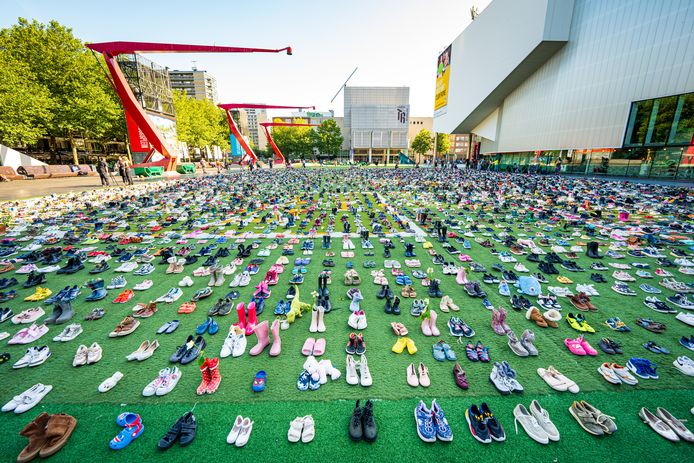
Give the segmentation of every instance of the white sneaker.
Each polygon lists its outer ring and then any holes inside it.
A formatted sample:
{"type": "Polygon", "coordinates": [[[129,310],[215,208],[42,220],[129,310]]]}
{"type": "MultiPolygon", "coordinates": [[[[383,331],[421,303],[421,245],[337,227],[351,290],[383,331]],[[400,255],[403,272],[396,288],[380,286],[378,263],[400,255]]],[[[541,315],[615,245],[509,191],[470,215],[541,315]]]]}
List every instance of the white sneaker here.
{"type": "Polygon", "coordinates": [[[694,314],[689,313],[679,312],[676,316],[675,318],[684,323],[691,326],[694,326],[694,314]]]}
{"type": "Polygon", "coordinates": [[[60,334],[53,338],[53,341],[60,342],[67,342],[75,339],[79,335],[83,332],[83,327],[79,324],[71,324],[64,328],[64,329],[60,334]]]}
{"type": "Polygon", "coordinates": [[[164,382],[164,379],[171,373],[171,368],[168,367],[160,370],[158,377],[149,383],[143,390],[142,394],[146,397],[152,396],[156,394],[157,390],[161,387],[164,382]]]}
{"type": "Polygon", "coordinates": [[[367,328],[367,322],[365,313],[361,310],[359,316],[358,314],[357,325],[357,330],[363,330],[367,328]]]}
{"type": "Polygon", "coordinates": [[[103,354],[103,350],[99,344],[95,342],[88,348],[87,355],[87,364],[92,364],[96,363],[101,360],[103,354]]]}
{"type": "Polygon", "coordinates": [[[345,376],[347,384],[351,385],[355,385],[359,384],[359,377],[357,371],[356,364],[352,355],[347,355],[346,362],[346,374],[345,376]]]}
{"type": "Polygon", "coordinates": [[[116,371],[113,375],[102,382],[98,387],[98,391],[102,393],[108,392],[110,390],[122,379],[123,375],[120,371],[116,371]]]}
{"type": "Polygon", "coordinates": [[[153,286],[153,281],[151,280],[144,280],[144,281],[134,286],[133,290],[143,291],[149,289],[153,286]]]}
{"type": "Polygon", "coordinates": [[[514,266],[514,269],[518,272],[525,273],[529,272],[529,270],[526,266],[519,262],[514,266]]]}
{"type": "Polygon", "coordinates": [[[244,331],[237,327],[233,328],[238,331],[235,339],[232,351],[232,357],[238,357],[242,356],[245,352],[247,345],[247,339],[244,331]]]}
{"type": "Polygon", "coordinates": [[[348,324],[351,328],[355,330],[359,330],[358,326],[358,322],[359,318],[358,312],[352,312],[349,317],[348,320],[348,324]]]}
{"type": "Polygon", "coordinates": [[[29,410],[38,404],[52,389],[52,385],[47,385],[39,384],[37,389],[32,389],[23,396],[23,400],[14,409],[14,413],[19,414],[29,410]]]}
{"type": "Polygon", "coordinates": [[[194,285],[192,278],[189,276],[185,276],[178,284],[179,286],[184,287],[189,287],[194,285]]]}
{"type": "Polygon", "coordinates": [[[115,272],[127,273],[132,271],[136,269],[139,265],[135,262],[131,261],[130,262],[126,262],[124,263],[115,270],[115,272]]]}
{"type": "Polygon", "coordinates": [[[518,424],[519,422],[530,438],[542,444],[549,444],[549,436],[539,424],[537,420],[526,408],[523,404],[518,404],[513,411],[516,428],[516,433],[518,433],[518,424]]]}
{"type": "Polygon", "coordinates": [[[679,356],[674,362],[673,360],[673,365],[680,371],[686,375],[690,376],[694,376],[694,362],[689,357],[685,356],[679,356]]]}
{"type": "Polygon", "coordinates": [[[535,418],[542,429],[546,432],[548,436],[551,441],[560,441],[560,434],[558,430],[554,424],[551,420],[547,411],[543,409],[537,400],[533,400],[530,405],[530,412],[535,418]]]}
{"type": "Polygon", "coordinates": [[[368,367],[367,359],[363,353],[360,359],[359,367],[360,375],[360,383],[362,387],[367,387],[372,385],[372,378],[370,374],[370,371],[368,367]]]}
{"type": "Polygon", "coordinates": [[[156,391],[156,396],[162,396],[167,394],[173,390],[180,379],[182,373],[178,367],[171,367],[169,374],[164,377],[163,382],[159,386],[156,391]]]}
{"type": "Polygon", "coordinates": [[[88,348],[84,345],[80,345],[77,350],[75,356],[73,360],[73,366],[76,367],[86,365],[88,362],[88,348]]]}
{"type": "Polygon", "coordinates": [[[31,361],[35,354],[35,351],[39,348],[35,347],[30,347],[22,357],[13,364],[13,369],[18,369],[28,367],[31,361]]]}

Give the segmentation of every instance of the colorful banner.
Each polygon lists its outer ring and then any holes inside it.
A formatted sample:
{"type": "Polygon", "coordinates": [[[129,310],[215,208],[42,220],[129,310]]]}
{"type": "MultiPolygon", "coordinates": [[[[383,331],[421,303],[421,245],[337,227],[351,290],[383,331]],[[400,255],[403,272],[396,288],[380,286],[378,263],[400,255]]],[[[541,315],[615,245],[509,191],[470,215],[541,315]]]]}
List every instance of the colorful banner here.
{"type": "Polygon", "coordinates": [[[449,80],[450,76],[451,44],[438,56],[436,81],[435,100],[435,105],[434,110],[436,115],[444,114],[448,102],[449,80]]]}
{"type": "Polygon", "coordinates": [[[131,116],[128,111],[125,111],[127,128],[130,144],[131,153],[149,153],[150,149],[150,145],[145,135],[131,116]]]}

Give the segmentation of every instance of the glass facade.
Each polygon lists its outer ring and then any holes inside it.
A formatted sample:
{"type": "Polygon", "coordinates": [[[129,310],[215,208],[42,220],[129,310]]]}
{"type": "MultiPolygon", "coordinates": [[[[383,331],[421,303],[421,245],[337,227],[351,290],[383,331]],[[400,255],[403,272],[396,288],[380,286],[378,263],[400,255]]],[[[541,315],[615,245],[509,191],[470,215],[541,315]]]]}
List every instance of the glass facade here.
{"type": "Polygon", "coordinates": [[[622,148],[582,150],[562,150],[496,154],[483,156],[490,162],[499,161],[499,170],[508,171],[517,169],[523,172],[533,171],[546,172],[554,172],[559,159],[562,173],[573,174],[619,176],[630,177],[675,179],[694,179],[694,93],[683,94],[633,102],[631,106],[622,148]]]}

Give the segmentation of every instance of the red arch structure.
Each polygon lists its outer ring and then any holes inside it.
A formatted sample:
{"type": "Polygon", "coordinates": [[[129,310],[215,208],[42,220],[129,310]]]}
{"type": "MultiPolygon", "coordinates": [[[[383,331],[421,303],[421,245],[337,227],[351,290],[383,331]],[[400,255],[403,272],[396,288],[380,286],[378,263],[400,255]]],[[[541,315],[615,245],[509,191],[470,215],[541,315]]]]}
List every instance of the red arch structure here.
{"type": "Polygon", "coordinates": [[[131,90],[115,58],[121,54],[150,53],[275,53],[286,52],[289,56],[293,53],[291,47],[276,49],[248,48],[238,47],[195,45],[136,42],[118,42],[89,43],[85,47],[102,54],[111,75],[110,81],[121,101],[127,114],[136,124],[150,145],[150,151],[141,166],[164,166],[166,171],[175,170],[177,159],[172,149],[144,111],[131,90]],[[156,151],[163,156],[163,160],[149,162],[156,151]]]}
{"type": "Polygon", "coordinates": [[[292,127],[303,126],[314,127],[320,124],[297,123],[275,122],[267,122],[259,124],[263,127],[267,136],[269,142],[275,154],[275,161],[283,164],[286,163],[286,159],[277,146],[274,141],[267,127],[292,127]]]}
{"type": "Polygon", "coordinates": [[[315,106],[308,106],[304,107],[300,106],[286,106],[261,104],[239,103],[230,103],[228,104],[218,104],[218,106],[226,112],[228,123],[232,134],[244,150],[249,161],[254,163],[257,161],[257,157],[240,132],[236,123],[231,115],[231,111],[235,109],[294,109],[298,110],[305,109],[315,109],[315,106]]]}

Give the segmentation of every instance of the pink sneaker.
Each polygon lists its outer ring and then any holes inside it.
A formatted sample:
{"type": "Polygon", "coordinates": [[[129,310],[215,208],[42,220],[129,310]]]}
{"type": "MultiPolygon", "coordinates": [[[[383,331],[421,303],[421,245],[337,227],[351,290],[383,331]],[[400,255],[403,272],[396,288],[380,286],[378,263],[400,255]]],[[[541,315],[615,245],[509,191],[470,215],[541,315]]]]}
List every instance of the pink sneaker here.
{"type": "Polygon", "coordinates": [[[583,336],[579,336],[575,341],[580,343],[580,345],[587,355],[593,356],[597,356],[597,351],[585,340],[583,336]]]}
{"type": "Polygon", "coordinates": [[[466,254],[460,254],[459,256],[459,260],[462,262],[469,262],[472,260],[470,256],[466,254]]]}
{"type": "Polygon", "coordinates": [[[583,348],[580,342],[580,341],[568,338],[564,340],[565,344],[572,354],[579,356],[585,356],[586,352],[583,348]]]}

